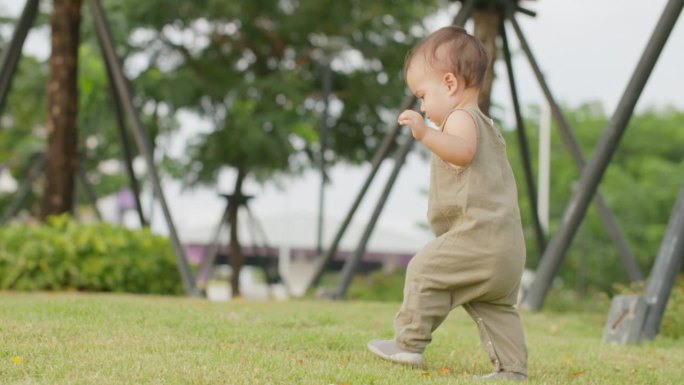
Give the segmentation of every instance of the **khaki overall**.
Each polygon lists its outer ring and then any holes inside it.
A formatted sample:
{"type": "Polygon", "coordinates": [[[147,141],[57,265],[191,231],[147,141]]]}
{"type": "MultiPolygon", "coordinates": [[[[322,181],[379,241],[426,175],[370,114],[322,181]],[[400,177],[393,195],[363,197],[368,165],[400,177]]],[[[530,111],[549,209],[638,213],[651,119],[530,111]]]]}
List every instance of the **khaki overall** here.
{"type": "Polygon", "coordinates": [[[413,257],[407,268],[403,303],[394,321],[395,339],[400,348],[414,352],[422,352],[431,340],[431,334],[443,321],[451,310],[462,305],[478,326],[482,344],[496,371],[503,370],[527,374],[527,354],[523,329],[515,304],[519,285],[525,261],[525,248],[514,177],[506,155],[504,139],[494,127],[490,119],[477,110],[466,110],[476,122],[478,140],[476,154],[470,165],[460,169],[455,169],[436,156],[432,156],[428,213],[428,220],[436,237],[413,257]]]}

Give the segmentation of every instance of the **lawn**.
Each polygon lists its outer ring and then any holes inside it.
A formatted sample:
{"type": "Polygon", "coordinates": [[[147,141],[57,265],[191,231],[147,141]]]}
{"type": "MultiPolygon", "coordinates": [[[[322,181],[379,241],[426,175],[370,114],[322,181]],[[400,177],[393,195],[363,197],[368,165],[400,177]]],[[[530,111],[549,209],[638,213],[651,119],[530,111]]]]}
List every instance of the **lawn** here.
{"type": "MultiPolygon", "coordinates": [[[[213,303],[203,299],[149,296],[61,293],[0,293],[0,384],[293,384],[339,385],[386,384],[472,384],[471,375],[486,373],[489,367],[485,354],[481,351],[475,326],[461,309],[456,310],[436,333],[426,353],[426,365],[419,369],[397,366],[375,358],[365,350],[366,341],[379,337],[391,337],[391,321],[399,304],[372,302],[327,302],[313,301],[255,302],[239,301],[213,303]]],[[[662,338],[637,346],[612,346],[601,343],[602,331],[607,311],[594,310],[570,313],[548,310],[538,313],[523,312],[528,341],[530,361],[530,384],[681,384],[684,373],[684,345],[681,340],[662,338]]]]}

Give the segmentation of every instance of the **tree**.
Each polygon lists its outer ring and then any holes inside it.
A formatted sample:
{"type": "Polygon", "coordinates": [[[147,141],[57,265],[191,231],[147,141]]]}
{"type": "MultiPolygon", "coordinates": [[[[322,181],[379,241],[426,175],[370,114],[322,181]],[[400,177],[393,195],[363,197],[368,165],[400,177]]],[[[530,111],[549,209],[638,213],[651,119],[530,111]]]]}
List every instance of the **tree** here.
{"type": "MultiPolygon", "coordinates": [[[[77,114],[75,126],[78,132],[76,136],[78,165],[85,179],[94,190],[97,197],[109,195],[126,186],[128,182],[122,170],[122,146],[118,135],[113,112],[106,71],[95,35],[93,21],[86,5],[82,10],[81,19],[82,37],[78,43],[77,86],[77,114]]],[[[47,117],[46,93],[50,67],[48,61],[38,53],[39,57],[24,54],[14,77],[0,121],[0,168],[7,167],[12,177],[20,184],[25,183],[27,171],[36,154],[45,152],[48,137],[46,125],[47,117]]],[[[154,109],[141,108],[141,118],[154,137],[159,133],[168,133],[176,127],[174,120],[154,109]]],[[[40,198],[45,195],[46,176],[43,172],[31,189],[22,206],[29,216],[41,216],[40,198]]],[[[125,42],[127,33],[121,12],[115,8],[108,15],[114,27],[113,31],[117,40],[125,42]]],[[[62,201],[88,205],[94,203],[78,191],[83,185],[72,180],[63,182],[61,186],[73,186],[72,198],[62,201]]],[[[38,29],[48,27],[52,19],[50,14],[40,12],[33,28],[38,29]]],[[[15,198],[16,190],[0,194],[0,212],[4,211],[8,203],[15,198]]],[[[0,24],[10,32],[16,25],[17,20],[0,16],[0,24]]],[[[130,51],[128,44],[118,44],[117,52],[125,58],[130,51]]],[[[55,102],[70,102],[70,99],[54,97],[55,102]]],[[[74,174],[62,174],[63,176],[73,180],[74,174]]],[[[137,177],[144,179],[144,174],[137,177]]]]}
{"type": "MultiPolygon", "coordinates": [[[[128,0],[110,4],[126,12],[132,43],[147,60],[136,82],[141,97],[148,103],[165,105],[173,111],[188,110],[213,123],[214,130],[199,134],[189,146],[183,160],[183,180],[188,184],[214,184],[221,169],[231,168],[235,174],[234,194],[240,195],[243,181],[248,178],[264,181],[278,173],[295,173],[310,165],[318,154],[319,144],[317,121],[323,105],[320,66],[325,61],[331,61],[333,90],[331,100],[333,111],[327,123],[333,130],[329,153],[324,154],[328,163],[337,161],[362,162],[370,158],[387,124],[392,121],[405,92],[402,69],[405,52],[427,29],[422,20],[429,14],[446,5],[446,1],[411,2],[406,0],[382,1],[288,1],[266,0],[243,2],[208,0],[191,2],[139,1],[128,0]]],[[[239,295],[238,281],[241,259],[237,226],[233,226],[231,254],[233,271],[232,290],[239,295]]],[[[230,215],[237,221],[237,211],[230,215]]]]}
{"type": "Polygon", "coordinates": [[[77,146],[78,140],[77,117],[78,106],[77,73],[79,37],[81,14],[81,0],[54,0],[51,21],[51,44],[50,69],[47,88],[48,106],[48,118],[47,122],[48,142],[46,157],[46,182],[43,196],[42,217],[68,212],[72,211],[75,178],[78,164],[78,155],[77,146]]]}

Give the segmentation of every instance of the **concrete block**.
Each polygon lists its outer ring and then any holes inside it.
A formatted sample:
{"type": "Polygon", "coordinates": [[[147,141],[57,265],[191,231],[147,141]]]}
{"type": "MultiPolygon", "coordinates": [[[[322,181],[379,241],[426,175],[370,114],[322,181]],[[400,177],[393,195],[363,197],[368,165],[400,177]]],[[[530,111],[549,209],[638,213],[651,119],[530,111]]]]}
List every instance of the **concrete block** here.
{"type": "Polygon", "coordinates": [[[607,321],[604,329],[603,342],[622,345],[639,343],[645,319],[647,306],[643,299],[639,296],[635,295],[621,295],[613,298],[607,321]]]}

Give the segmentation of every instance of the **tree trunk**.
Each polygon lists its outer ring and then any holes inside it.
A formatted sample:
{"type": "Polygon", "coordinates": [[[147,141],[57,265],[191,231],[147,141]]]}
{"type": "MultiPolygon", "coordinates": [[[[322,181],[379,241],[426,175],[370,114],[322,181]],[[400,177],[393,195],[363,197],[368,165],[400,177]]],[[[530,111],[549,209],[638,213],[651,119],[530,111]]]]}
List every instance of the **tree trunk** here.
{"type": "Polygon", "coordinates": [[[474,34],[484,45],[489,57],[489,61],[487,73],[483,82],[479,98],[479,106],[482,112],[489,116],[489,112],[491,101],[491,93],[493,81],[495,76],[494,71],[494,65],[497,53],[496,45],[496,41],[502,22],[502,12],[498,9],[475,9],[472,16],[474,23],[474,34]]]}
{"type": "Polygon", "coordinates": [[[244,200],[241,189],[246,173],[242,168],[238,168],[238,172],[233,193],[232,201],[230,201],[229,214],[230,231],[229,252],[229,263],[232,269],[231,282],[232,297],[236,298],[241,296],[239,285],[239,279],[241,270],[244,264],[244,257],[242,254],[238,231],[238,214],[239,208],[244,200]]]}
{"type": "Polygon", "coordinates": [[[46,183],[43,196],[41,217],[44,219],[48,216],[72,211],[77,161],[77,114],[78,106],[77,83],[77,72],[81,0],[54,0],[51,21],[51,42],[52,50],[49,62],[50,70],[47,89],[48,109],[47,129],[48,135],[48,144],[46,162],[46,183]]]}

